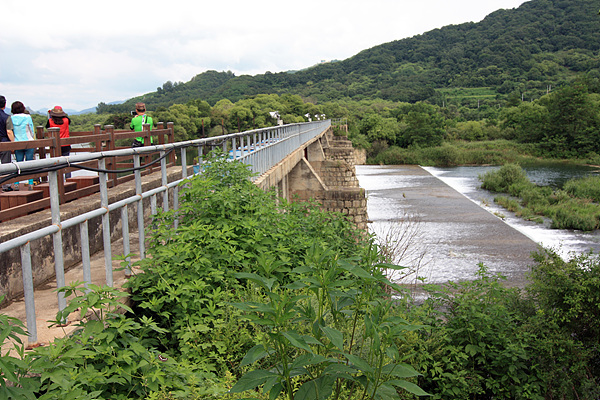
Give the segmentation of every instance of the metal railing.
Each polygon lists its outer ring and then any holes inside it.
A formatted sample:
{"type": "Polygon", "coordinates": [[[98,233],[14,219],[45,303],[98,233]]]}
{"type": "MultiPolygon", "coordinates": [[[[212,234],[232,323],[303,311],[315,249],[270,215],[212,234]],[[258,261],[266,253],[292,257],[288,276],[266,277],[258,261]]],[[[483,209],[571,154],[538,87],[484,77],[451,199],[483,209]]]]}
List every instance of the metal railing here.
{"type": "MultiPolygon", "coordinates": [[[[138,233],[139,257],[145,259],[144,211],[143,200],[150,197],[151,213],[156,214],[157,196],[162,195],[162,210],[169,210],[169,189],[173,189],[173,209],[179,209],[178,184],[188,178],[187,148],[197,147],[200,174],[203,154],[209,149],[220,148],[234,160],[238,160],[250,166],[251,171],[259,175],[266,172],[304,144],[321,134],[331,126],[330,120],[279,126],[214,137],[160,145],[72,155],[68,157],[55,157],[9,164],[0,164],[0,181],[33,174],[47,169],[50,192],[51,220],[50,225],[27,234],[0,243],[0,254],[13,249],[20,249],[28,338],[31,343],[37,342],[37,332],[30,241],[52,235],[57,288],[65,287],[65,273],[63,253],[62,231],[67,228],[79,226],[84,284],[91,284],[91,269],[88,220],[101,216],[106,284],[113,286],[112,256],[109,213],[114,210],[121,210],[121,220],[124,256],[130,254],[129,209],[128,204],[137,204],[138,233]],[[58,182],[59,171],[63,168],[72,168],[93,160],[97,160],[100,191],[100,208],[61,221],[58,182]],[[118,156],[132,156],[134,161],[135,195],[109,204],[109,175],[116,171],[106,169],[106,160],[118,156]],[[161,186],[142,192],[141,167],[140,158],[155,153],[160,155],[161,186]],[[181,178],[169,182],[167,172],[167,157],[171,151],[180,151],[181,169],[181,178]]],[[[58,292],[58,310],[62,310],[67,306],[63,293],[58,292]]]]}
{"type": "MultiPolygon", "coordinates": [[[[50,128],[45,131],[40,125],[36,129],[37,140],[10,142],[0,142],[0,151],[6,151],[10,152],[18,150],[35,149],[39,159],[44,159],[50,157],[60,157],[62,153],[62,146],[71,146],[71,154],[78,153],[103,152],[131,147],[132,140],[137,137],[142,137],[146,146],[152,143],[160,144],[174,143],[174,129],[172,121],[166,124],[158,122],[157,127],[150,131],[150,124],[144,124],[142,132],[135,132],[131,130],[115,130],[113,125],[106,125],[102,131],[100,124],[94,125],[93,131],[84,132],[70,131],[70,138],[60,138],[60,128],[50,128]],[[125,142],[125,147],[117,145],[125,142]]],[[[49,196],[46,194],[36,199],[32,196],[25,201],[16,201],[12,202],[8,199],[0,199],[0,221],[5,221],[50,207],[49,196]]],[[[62,203],[73,200],[91,193],[98,192],[97,187],[88,187],[73,189],[71,185],[68,191],[59,176],[59,196],[62,203]]],[[[132,167],[132,159],[114,157],[106,160],[107,169],[113,169],[132,167]]],[[[119,176],[112,174],[109,183],[111,187],[128,180],[133,179],[133,175],[119,176]]],[[[47,179],[47,174],[32,174],[28,177],[36,182],[40,179],[47,179]]],[[[19,176],[15,177],[3,183],[11,183],[18,182],[19,176]]],[[[143,173],[153,173],[154,169],[150,168],[143,173]]],[[[44,182],[44,190],[47,191],[48,184],[44,182]]],[[[64,169],[63,173],[71,172],[71,169],[64,169]]],[[[174,155],[169,162],[174,163],[174,155]]],[[[93,160],[89,166],[94,166],[93,160]]]]}

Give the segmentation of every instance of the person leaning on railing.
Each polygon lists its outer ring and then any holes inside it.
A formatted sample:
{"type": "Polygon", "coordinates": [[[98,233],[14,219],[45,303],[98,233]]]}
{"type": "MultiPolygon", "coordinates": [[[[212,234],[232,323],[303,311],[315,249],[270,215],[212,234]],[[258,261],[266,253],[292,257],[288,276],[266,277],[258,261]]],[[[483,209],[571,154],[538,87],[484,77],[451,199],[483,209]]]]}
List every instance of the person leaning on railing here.
{"type": "MultiPolygon", "coordinates": [[[[5,113],[6,99],[4,96],[0,96],[0,142],[9,142],[14,141],[14,136],[11,131],[10,136],[7,130],[6,125],[9,115],[5,113]]],[[[2,151],[0,154],[0,163],[5,164],[11,163],[11,151],[2,151]]],[[[10,184],[2,184],[2,191],[11,191],[13,190],[10,184]]]]}
{"type": "MultiPolygon", "coordinates": [[[[145,103],[136,103],[136,116],[132,118],[130,128],[136,132],[143,132],[143,124],[149,124],[152,131],[153,126],[153,119],[146,114],[146,110],[145,103]]],[[[144,139],[141,137],[137,137],[132,144],[132,147],[137,147],[144,146],[144,139]]],[[[153,141],[151,137],[151,144],[153,141]]]]}

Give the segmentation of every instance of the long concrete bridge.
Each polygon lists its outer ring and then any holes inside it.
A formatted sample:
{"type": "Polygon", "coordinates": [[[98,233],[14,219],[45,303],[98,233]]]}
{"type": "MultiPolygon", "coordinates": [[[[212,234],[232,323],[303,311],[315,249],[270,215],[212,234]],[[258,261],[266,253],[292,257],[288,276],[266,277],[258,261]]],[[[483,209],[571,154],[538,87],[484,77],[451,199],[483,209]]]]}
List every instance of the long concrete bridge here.
{"type": "MultiPolygon", "coordinates": [[[[48,170],[51,209],[0,223],[0,289],[5,297],[2,312],[18,317],[26,323],[29,334],[28,343],[34,345],[65,333],[70,328],[48,329],[46,321],[55,318],[56,312],[66,306],[66,299],[54,290],[74,281],[104,285],[119,286],[130,273],[131,259],[127,259],[127,268],[120,270],[122,260],[114,258],[132,254],[137,258],[146,256],[144,226],[157,211],[160,199],[162,209],[177,209],[179,205],[179,183],[202,170],[202,162],[190,165],[187,161],[189,148],[197,149],[199,158],[209,150],[218,147],[231,157],[247,164],[258,175],[253,182],[265,190],[276,187],[282,198],[304,200],[315,199],[326,210],[341,212],[353,220],[359,229],[366,229],[367,219],[364,190],[359,188],[353,165],[365,162],[345,136],[334,135],[331,120],[287,125],[198,140],[132,149],[124,149],[0,165],[0,176],[26,175],[31,171],[48,170]],[[63,178],[61,168],[73,168],[91,160],[98,160],[98,193],[61,204],[58,187],[63,178]],[[135,179],[109,188],[108,178],[112,171],[106,169],[106,160],[123,155],[134,157],[135,179]],[[161,168],[159,172],[143,175],[140,160],[151,153],[160,155],[161,168]],[[179,151],[180,166],[167,167],[165,156],[174,151],[179,151]]],[[[338,131],[347,131],[347,126],[338,124],[338,131]]]]}

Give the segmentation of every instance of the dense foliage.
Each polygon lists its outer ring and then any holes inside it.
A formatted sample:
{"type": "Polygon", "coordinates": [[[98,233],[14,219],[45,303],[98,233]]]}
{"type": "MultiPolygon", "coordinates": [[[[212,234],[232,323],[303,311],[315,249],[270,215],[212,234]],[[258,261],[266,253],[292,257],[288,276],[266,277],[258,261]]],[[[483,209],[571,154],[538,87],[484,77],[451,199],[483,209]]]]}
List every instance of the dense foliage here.
{"type": "Polygon", "coordinates": [[[328,399],[411,399],[428,394],[438,399],[596,399],[600,394],[599,324],[600,262],[592,254],[565,261],[550,251],[538,253],[527,291],[504,288],[500,277],[490,276],[482,265],[475,281],[430,288],[429,299],[420,305],[411,301],[405,292],[386,278],[386,271],[402,268],[386,263],[374,243],[341,215],[324,212],[311,203],[288,203],[250,183],[247,167],[214,154],[203,174],[182,185],[182,209],[158,214],[153,222],[148,251],[149,257],[137,263],[137,273],[129,280],[132,308],[121,302],[128,295],[113,288],[75,283],[62,289],[70,304],[52,323],[61,324],[72,312],[79,315],[78,329],[71,335],[25,353],[18,335],[25,333],[20,321],[0,314],[1,340],[14,342],[14,351],[0,357],[0,398],[22,399],[146,399],[150,400],[238,398],[301,400],[328,399]]]}
{"type": "Polygon", "coordinates": [[[430,328],[420,331],[415,343],[415,362],[421,369],[420,385],[437,399],[596,399],[600,394],[599,345],[596,318],[600,309],[600,303],[598,298],[600,263],[597,257],[589,254],[577,256],[566,262],[554,252],[546,250],[533,255],[536,263],[532,268],[529,285],[523,290],[504,287],[502,276],[491,276],[482,264],[475,281],[450,284],[444,287],[430,287],[430,296],[423,306],[413,309],[430,328]]]}

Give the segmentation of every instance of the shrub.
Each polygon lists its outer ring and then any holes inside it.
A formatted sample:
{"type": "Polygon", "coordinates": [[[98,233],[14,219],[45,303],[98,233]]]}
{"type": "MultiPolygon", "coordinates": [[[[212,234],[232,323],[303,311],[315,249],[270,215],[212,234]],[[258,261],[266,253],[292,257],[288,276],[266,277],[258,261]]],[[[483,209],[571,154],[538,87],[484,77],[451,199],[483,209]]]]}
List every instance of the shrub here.
{"type": "Polygon", "coordinates": [[[600,207],[596,204],[591,203],[575,199],[571,199],[568,201],[559,203],[554,205],[546,211],[552,220],[551,227],[557,229],[575,229],[585,231],[592,231],[600,228],[600,207]]]}
{"type": "Polygon", "coordinates": [[[564,261],[555,251],[545,250],[533,255],[535,261],[529,277],[530,283],[527,287],[527,291],[535,306],[535,328],[540,334],[546,333],[548,340],[538,343],[539,347],[537,354],[545,368],[547,387],[554,389],[555,398],[598,398],[600,394],[600,318],[600,261],[597,255],[590,253],[578,255],[572,255],[570,259],[564,261]]]}
{"type": "Polygon", "coordinates": [[[482,188],[492,191],[514,194],[526,186],[529,186],[529,181],[523,169],[518,164],[506,164],[499,169],[488,172],[479,178],[482,182],[482,188]]]}
{"type": "Polygon", "coordinates": [[[195,366],[162,353],[155,347],[158,342],[155,338],[165,332],[150,318],[141,318],[139,322],[124,315],[118,310],[132,311],[119,300],[127,295],[117,289],[108,286],[100,287],[91,284],[85,289],[81,283],[76,282],[59,290],[65,293],[65,297],[74,296],[65,309],[57,314],[54,324],[59,324],[66,320],[71,313],[78,311],[80,320],[77,328],[71,335],[56,339],[51,345],[34,349],[26,358],[29,365],[29,373],[39,378],[40,386],[36,394],[40,400],[85,399],[120,399],[143,398],[161,390],[180,397],[209,393],[200,387],[206,384],[211,376],[200,372],[195,366]]]}
{"type": "Polygon", "coordinates": [[[433,399],[542,399],[543,390],[536,363],[530,360],[529,346],[534,337],[531,333],[521,329],[521,315],[516,305],[519,301],[519,291],[502,287],[503,277],[490,275],[481,263],[477,279],[471,282],[450,283],[439,291],[435,286],[430,289],[430,297],[416,313],[420,313],[423,322],[431,327],[417,344],[415,362],[421,366],[423,375],[419,380],[420,387],[433,394],[433,399]]]}
{"type": "Polygon", "coordinates": [[[563,188],[568,194],[572,196],[577,198],[588,199],[597,203],[600,203],[600,177],[596,176],[591,176],[583,178],[570,180],[566,182],[563,188]]]}
{"type": "Polygon", "coordinates": [[[519,202],[513,199],[509,199],[504,196],[496,197],[495,201],[517,215],[526,219],[543,222],[542,215],[552,219],[551,227],[558,229],[574,229],[586,231],[591,231],[600,228],[600,205],[591,202],[587,196],[595,196],[596,185],[600,185],[600,180],[593,178],[566,182],[564,190],[553,191],[550,187],[544,187],[536,186],[528,180],[522,168],[514,164],[508,164],[498,169],[479,177],[482,182],[482,188],[498,192],[503,192],[521,198],[519,202]],[[585,199],[570,196],[570,194],[581,197],[585,199]]]}

